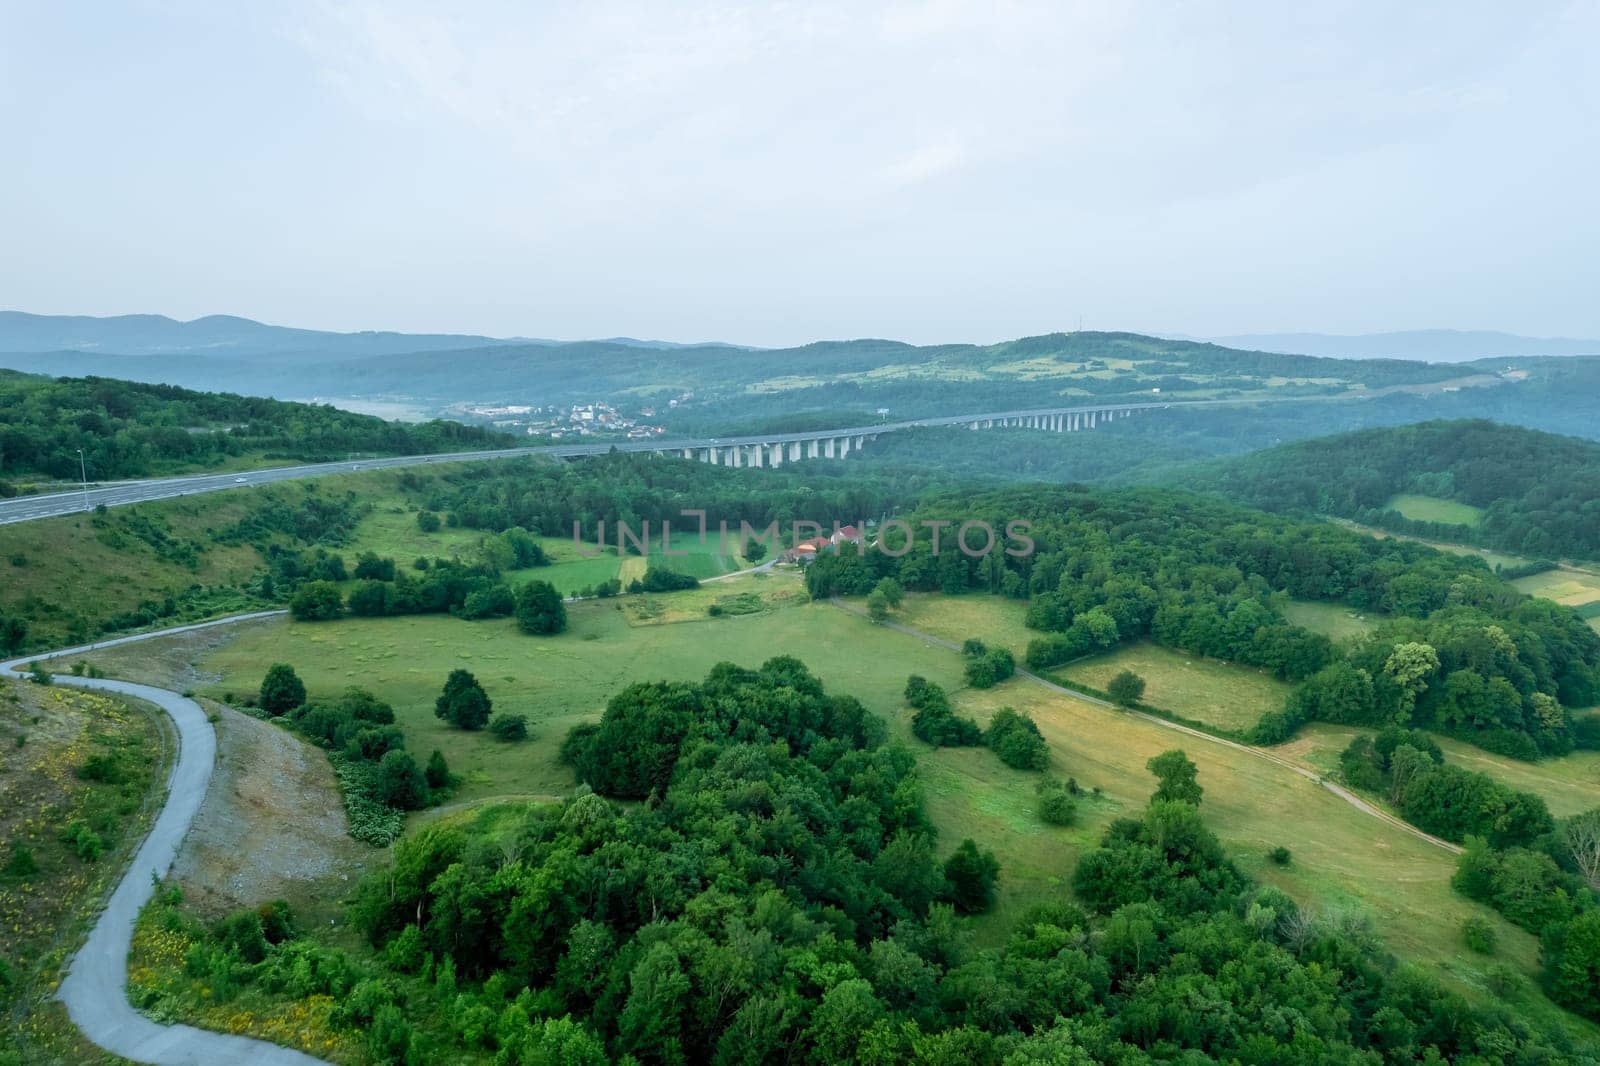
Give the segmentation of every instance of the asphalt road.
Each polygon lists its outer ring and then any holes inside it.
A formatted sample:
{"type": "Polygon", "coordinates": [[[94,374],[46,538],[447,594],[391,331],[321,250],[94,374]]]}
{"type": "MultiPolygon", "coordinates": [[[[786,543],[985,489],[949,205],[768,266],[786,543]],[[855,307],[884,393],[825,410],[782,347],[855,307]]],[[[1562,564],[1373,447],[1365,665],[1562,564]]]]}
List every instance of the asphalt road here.
{"type": "MultiPolygon", "coordinates": [[[[127,996],[127,961],[137,915],[154,892],[155,882],[167,874],[205,796],[216,757],[216,736],[206,714],[193,700],[160,688],[113,680],[56,675],[56,683],[132,697],[159,706],[175,724],[179,750],[168,783],[167,801],[80,949],[73,958],[57,992],[75,1025],[98,1047],[136,1062],[175,1066],[316,1066],[325,1061],[267,1042],[180,1025],[161,1025],[135,1011],[127,996]]],[[[0,674],[21,678],[30,662],[168,635],[282,614],[273,610],[144,634],[0,663],[0,674]]]]}

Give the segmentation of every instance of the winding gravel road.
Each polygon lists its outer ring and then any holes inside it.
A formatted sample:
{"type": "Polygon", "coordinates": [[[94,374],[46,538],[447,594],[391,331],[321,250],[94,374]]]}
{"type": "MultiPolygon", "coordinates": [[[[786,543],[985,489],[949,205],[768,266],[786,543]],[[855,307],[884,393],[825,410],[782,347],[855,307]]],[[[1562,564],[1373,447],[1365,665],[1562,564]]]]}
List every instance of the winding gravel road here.
{"type": "MultiPolygon", "coordinates": [[[[193,700],[157,687],[112,680],[55,675],[56,683],[141,699],[159,707],[171,718],[178,736],[178,753],[168,783],[167,801],[82,947],[73,958],[57,993],[75,1024],[91,1042],[105,1050],[137,1062],[171,1066],[313,1066],[325,1061],[262,1041],[180,1025],[161,1025],[134,1011],[127,996],[127,961],[137,915],[154,892],[155,882],[167,874],[205,796],[216,756],[216,737],[204,711],[193,700]]],[[[32,662],[175,634],[281,615],[281,611],[265,611],[127,637],[0,663],[0,676],[23,677],[32,662]]]]}

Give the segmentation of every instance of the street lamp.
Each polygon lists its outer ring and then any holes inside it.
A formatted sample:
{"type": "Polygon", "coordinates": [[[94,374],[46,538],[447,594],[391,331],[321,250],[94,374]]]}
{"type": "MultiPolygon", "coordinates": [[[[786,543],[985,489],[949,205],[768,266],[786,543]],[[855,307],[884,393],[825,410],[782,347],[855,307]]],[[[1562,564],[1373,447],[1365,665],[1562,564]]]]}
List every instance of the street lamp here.
{"type": "Polygon", "coordinates": [[[90,511],[86,472],[86,461],[83,448],[77,449],[80,460],[80,470],[82,489],[82,494],[85,512],[90,511]]]}

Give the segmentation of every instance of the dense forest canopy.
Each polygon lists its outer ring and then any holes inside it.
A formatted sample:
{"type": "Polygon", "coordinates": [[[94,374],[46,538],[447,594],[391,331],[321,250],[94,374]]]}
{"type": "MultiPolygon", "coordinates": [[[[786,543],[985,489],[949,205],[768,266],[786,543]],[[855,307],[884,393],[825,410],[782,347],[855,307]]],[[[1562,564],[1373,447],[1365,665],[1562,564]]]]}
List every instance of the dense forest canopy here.
{"type": "Polygon", "coordinates": [[[1183,485],[1212,490],[1251,505],[1271,510],[1337,515],[1400,532],[1501,548],[1535,557],[1600,557],[1600,443],[1478,420],[1438,421],[1357,432],[1289,444],[1180,473],[1183,485]],[[1465,504],[1483,511],[1476,524],[1416,520],[1394,510],[1389,503],[1400,494],[1416,494],[1465,504]]]}
{"type": "Polygon", "coordinates": [[[245,455],[312,461],[345,458],[353,453],[395,455],[514,446],[515,440],[507,435],[445,421],[408,425],[324,406],[226,394],[202,393],[167,385],[149,385],[104,378],[45,378],[0,371],[0,478],[39,477],[75,480],[81,475],[78,450],[82,448],[90,480],[136,477],[208,468],[245,455]]]}

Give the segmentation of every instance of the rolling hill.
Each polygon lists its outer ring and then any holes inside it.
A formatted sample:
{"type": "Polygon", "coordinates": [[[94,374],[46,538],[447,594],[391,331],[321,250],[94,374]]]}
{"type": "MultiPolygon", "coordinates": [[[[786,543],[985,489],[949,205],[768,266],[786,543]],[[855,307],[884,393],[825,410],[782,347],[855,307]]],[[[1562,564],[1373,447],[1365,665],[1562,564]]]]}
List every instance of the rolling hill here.
{"type": "Polygon", "coordinates": [[[1214,492],[1266,510],[1333,515],[1403,533],[1498,548],[1535,557],[1600,558],[1600,443],[1481,420],[1461,420],[1370,429],[1287,444],[1234,458],[1178,468],[1165,474],[1174,483],[1214,492]]]}

